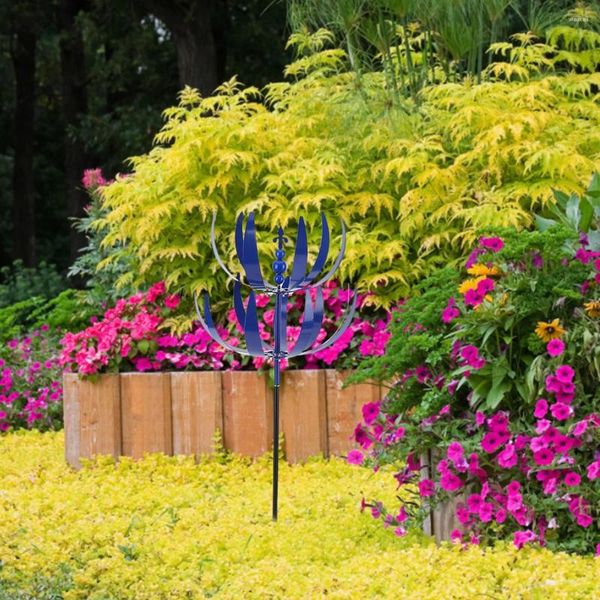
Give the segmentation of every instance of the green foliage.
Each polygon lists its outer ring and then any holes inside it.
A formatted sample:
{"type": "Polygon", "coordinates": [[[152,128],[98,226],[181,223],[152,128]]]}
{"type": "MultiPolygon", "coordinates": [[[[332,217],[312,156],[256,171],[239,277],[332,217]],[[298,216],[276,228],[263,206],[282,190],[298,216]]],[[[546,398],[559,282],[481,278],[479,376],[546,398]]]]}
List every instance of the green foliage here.
{"type": "Polygon", "coordinates": [[[591,250],[600,250],[600,175],[595,173],[586,191],[579,196],[575,194],[569,195],[554,189],[554,203],[548,203],[543,214],[535,216],[537,228],[544,231],[552,227],[560,226],[570,231],[575,236],[581,232],[585,233],[591,250]]]}
{"type": "Polygon", "coordinates": [[[87,290],[82,296],[90,309],[100,314],[105,304],[113,304],[120,297],[132,295],[135,291],[126,285],[117,290],[116,281],[130,269],[129,262],[122,251],[122,244],[103,244],[107,231],[107,227],[100,227],[95,224],[106,215],[106,211],[102,206],[101,201],[102,187],[95,186],[88,190],[91,202],[86,209],[86,216],[74,220],[74,228],[85,235],[87,240],[87,245],[81,249],[80,255],[68,271],[68,276],[84,279],[87,290]],[[98,264],[104,261],[107,266],[101,270],[97,269],[98,264]]]}
{"type": "MultiPolygon", "coordinates": [[[[163,278],[171,289],[185,293],[223,287],[208,241],[213,210],[218,212],[217,242],[231,269],[237,269],[233,256],[233,223],[238,211],[257,211],[259,225],[264,232],[259,244],[262,253],[270,248],[273,229],[305,217],[311,230],[318,230],[319,211],[325,211],[334,223],[339,216],[350,226],[346,259],[342,268],[342,279],[355,281],[361,291],[372,290],[375,304],[391,305],[440,265],[452,265],[470,247],[482,229],[493,227],[527,228],[533,224],[532,211],[542,209],[552,197],[553,188],[580,194],[594,172],[600,168],[600,108],[594,98],[599,76],[570,66],[564,74],[540,72],[541,50],[528,59],[518,56],[501,69],[489,68],[491,80],[478,85],[469,80],[425,87],[421,108],[408,111],[388,105],[384,72],[363,73],[363,86],[359,94],[344,51],[325,48],[330,38],[323,30],[313,36],[298,33],[292,40],[303,53],[286,71],[292,82],[270,84],[262,94],[256,88],[244,88],[234,79],[221,86],[214,97],[201,98],[190,88],[182,92],[179,105],[165,111],[166,122],[151,152],[132,159],[133,175],[120,178],[104,189],[102,203],[107,215],[92,226],[108,230],[103,247],[123,246],[100,263],[101,270],[120,260],[131,261],[131,268],[118,279],[119,286],[143,286],[163,278]],[[508,67],[519,68],[522,78],[507,77],[508,67]]],[[[512,57],[513,45],[504,49],[512,57]]]]}
{"type": "Polygon", "coordinates": [[[85,305],[82,292],[69,288],[50,300],[40,296],[35,296],[0,309],[0,341],[5,341],[25,334],[34,329],[38,329],[43,325],[47,325],[54,329],[58,329],[66,331],[78,331],[86,327],[89,323],[89,318],[94,314],[93,310],[85,305]]]}
{"type": "Polygon", "coordinates": [[[9,267],[0,267],[0,308],[25,300],[34,296],[39,296],[46,299],[53,297],[65,289],[66,285],[64,279],[59,273],[55,266],[42,262],[35,268],[26,268],[21,260],[17,260],[9,267]]]}

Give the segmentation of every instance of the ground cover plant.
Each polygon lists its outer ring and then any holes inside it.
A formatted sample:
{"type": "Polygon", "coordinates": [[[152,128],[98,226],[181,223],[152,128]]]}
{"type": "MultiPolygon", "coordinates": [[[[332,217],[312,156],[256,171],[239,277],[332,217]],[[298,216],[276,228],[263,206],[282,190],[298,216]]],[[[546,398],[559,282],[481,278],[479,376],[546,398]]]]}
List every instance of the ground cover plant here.
{"type": "MultiPolygon", "coordinates": [[[[596,101],[599,34],[589,29],[563,27],[549,31],[544,40],[524,33],[489,49],[494,61],[483,71],[480,85],[471,78],[427,84],[419,92],[419,100],[400,107],[386,101],[386,75],[380,71],[363,72],[359,93],[344,50],[327,47],[333,37],[326,31],[294,34],[291,41],[299,56],[287,69],[288,82],[273,84],[261,91],[232,80],[222,85],[213,96],[202,98],[190,88],[182,91],[179,105],[165,111],[166,122],[150,153],[132,159],[133,173],[101,189],[105,214],[95,225],[106,230],[105,246],[121,248],[99,264],[107,268],[122,256],[131,262],[131,268],[118,279],[120,285],[147,285],[162,279],[172,291],[225,290],[225,283],[215,271],[208,237],[213,211],[218,210],[217,241],[233,270],[233,220],[240,211],[257,210],[262,227],[288,224],[302,215],[318,234],[319,210],[327,211],[332,225],[340,215],[350,224],[347,255],[341,271],[343,281],[354,280],[361,291],[375,291],[371,301],[389,305],[405,295],[417,280],[466,253],[484,227],[505,226],[521,229],[533,226],[534,215],[553,199],[552,189],[581,193],[600,164],[600,110],[596,101]]],[[[265,251],[273,248],[266,232],[260,246],[265,251]]]]}
{"type": "MultiPolygon", "coordinates": [[[[457,497],[457,526],[451,537],[457,541],[475,544],[510,538],[518,548],[530,543],[576,552],[600,554],[598,530],[600,499],[600,423],[598,381],[600,374],[600,251],[591,249],[587,234],[576,237],[556,225],[546,231],[481,237],[462,271],[448,269],[421,283],[423,294],[408,301],[391,326],[392,335],[385,354],[367,363],[357,379],[368,377],[395,382],[383,402],[363,407],[364,423],[356,428],[356,438],[375,467],[402,459],[406,464],[395,476],[399,487],[412,483],[421,502],[403,504],[399,513],[374,503],[387,526],[406,528],[413,518],[418,524],[432,505],[457,497]]],[[[350,461],[363,462],[362,451],[353,451],[350,461]]]]}
{"type": "Polygon", "coordinates": [[[600,589],[599,561],[530,547],[520,552],[508,545],[486,550],[448,545],[440,549],[416,532],[401,539],[383,530],[368,512],[360,514],[361,495],[376,495],[389,502],[394,497],[384,478],[337,460],[314,460],[304,465],[282,466],[280,520],[276,525],[269,519],[271,462],[266,458],[255,462],[221,455],[197,465],[189,458],[153,455],[137,463],[123,458],[117,467],[105,457],[76,473],[64,464],[62,433],[20,432],[0,437],[0,598],[38,600],[61,598],[68,600],[161,600],[185,598],[361,598],[403,597],[428,599],[490,597],[588,600],[600,589]]]}

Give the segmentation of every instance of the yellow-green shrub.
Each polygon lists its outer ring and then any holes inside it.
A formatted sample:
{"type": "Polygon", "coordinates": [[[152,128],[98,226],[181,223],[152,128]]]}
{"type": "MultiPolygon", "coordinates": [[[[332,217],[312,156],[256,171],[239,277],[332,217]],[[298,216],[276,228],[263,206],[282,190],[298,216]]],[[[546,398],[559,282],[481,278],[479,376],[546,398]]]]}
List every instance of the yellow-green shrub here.
{"type": "MultiPolygon", "coordinates": [[[[319,210],[344,219],[350,227],[347,257],[342,270],[343,278],[357,280],[361,290],[378,288],[378,301],[387,304],[407,292],[412,283],[439,265],[453,260],[471,245],[480,230],[491,226],[528,227],[532,222],[532,211],[550,200],[552,187],[569,192],[581,192],[600,165],[600,109],[598,102],[600,35],[590,31],[582,38],[575,29],[563,28],[550,36],[551,46],[521,35],[514,44],[495,45],[493,51],[507,55],[508,61],[489,66],[484,83],[476,84],[470,79],[423,88],[419,104],[404,111],[386,102],[384,74],[378,72],[363,74],[358,94],[356,76],[345,71],[345,54],[340,50],[326,50],[303,56],[286,69],[291,82],[273,84],[263,92],[243,87],[233,80],[220,87],[214,97],[201,99],[192,89],[183,90],[179,106],[165,110],[166,123],[149,154],[132,159],[134,173],[104,189],[109,231],[107,242],[126,241],[136,266],[121,281],[147,282],[164,278],[169,286],[187,292],[213,288],[216,269],[209,243],[211,212],[218,209],[218,244],[233,259],[233,222],[237,211],[257,210],[259,227],[273,230],[278,223],[285,225],[303,215],[316,230],[319,210]]],[[[329,37],[321,31],[315,38],[294,40],[303,49],[322,47],[329,37]]]]}
{"type": "Polygon", "coordinates": [[[600,589],[600,560],[530,549],[518,552],[508,547],[462,550],[448,546],[440,548],[413,532],[401,540],[359,511],[361,494],[391,499],[387,478],[336,460],[314,460],[301,467],[282,465],[280,521],[275,524],[270,521],[270,461],[216,458],[195,465],[190,458],[153,455],[137,463],[124,458],[117,466],[104,457],[75,473],[64,462],[62,433],[27,432],[0,437],[0,599],[21,598],[79,600],[119,599],[152,600],[217,597],[230,599],[299,598],[401,598],[422,599],[525,598],[582,600],[595,597],[600,589]]]}

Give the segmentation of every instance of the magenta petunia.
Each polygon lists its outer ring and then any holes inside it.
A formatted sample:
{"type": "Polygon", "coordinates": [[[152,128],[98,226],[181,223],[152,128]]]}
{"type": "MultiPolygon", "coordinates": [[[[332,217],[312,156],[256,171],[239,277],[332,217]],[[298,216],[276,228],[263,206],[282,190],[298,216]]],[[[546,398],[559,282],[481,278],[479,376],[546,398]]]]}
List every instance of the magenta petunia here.
{"type": "Polygon", "coordinates": [[[445,471],[442,475],[440,479],[440,485],[444,490],[449,491],[454,491],[459,489],[463,487],[463,481],[456,475],[449,471],[445,471]]]}
{"type": "Polygon", "coordinates": [[[545,448],[533,453],[533,458],[535,463],[540,466],[545,466],[551,464],[554,458],[554,452],[547,448],[545,448]]]}
{"type": "Polygon", "coordinates": [[[600,478],[600,460],[597,460],[588,465],[587,470],[587,476],[590,480],[594,480],[600,478]]]}
{"type": "Polygon", "coordinates": [[[548,403],[546,399],[540,398],[536,403],[534,410],[534,416],[538,419],[544,418],[548,411],[548,403]]]}
{"type": "Polygon", "coordinates": [[[350,464],[355,465],[359,465],[363,463],[364,461],[364,456],[362,452],[358,450],[352,450],[348,453],[347,458],[347,462],[350,464]]]}
{"type": "Polygon", "coordinates": [[[575,375],[575,373],[572,367],[568,365],[560,365],[556,370],[555,374],[556,378],[559,382],[566,383],[572,383],[575,375]]]}
{"type": "Polygon", "coordinates": [[[566,486],[573,487],[579,486],[581,482],[581,476],[573,471],[570,471],[565,474],[564,478],[564,482],[566,486]]]}
{"type": "Polygon", "coordinates": [[[556,338],[549,341],[546,347],[548,353],[551,357],[555,357],[559,356],[564,353],[565,348],[565,344],[560,339],[556,338]]]}
{"type": "Polygon", "coordinates": [[[563,421],[568,419],[571,415],[572,410],[571,407],[566,404],[560,402],[556,402],[550,407],[550,411],[555,419],[559,421],[563,421]]]}
{"type": "Polygon", "coordinates": [[[498,237],[481,237],[479,243],[481,247],[485,248],[494,252],[498,252],[502,250],[504,246],[504,243],[502,239],[498,237]]]}
{"type": "Polygon", "coordinates": [[[450,443],[447,450],[447,455],[448,459],[455,463],[460,460],[464,458],[464,450],[462,445],[458,442],[455,441],[450,443]]]}
{"type": "Polygon", "coordinates": [[[425,497],[429,497],[435,494],[435,486],[434,482],[430,479],[422,479],[418,484],[420,496],[425,497]]]}
{"type": "Polygon", "coordinates": [[[370,425],[375,421],[380,412],[380,402],[365,403],[362,408],[362,413],[365,424],[370,425]]]}

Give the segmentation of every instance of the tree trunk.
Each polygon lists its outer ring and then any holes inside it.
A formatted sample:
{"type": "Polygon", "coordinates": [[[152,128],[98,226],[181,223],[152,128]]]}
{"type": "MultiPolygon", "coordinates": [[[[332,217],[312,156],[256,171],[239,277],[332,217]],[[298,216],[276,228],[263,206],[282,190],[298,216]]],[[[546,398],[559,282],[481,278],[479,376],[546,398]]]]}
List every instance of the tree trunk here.
{"type": "MultiPolygon", "coordinates": [[[[60,48],[62,87],[62,102],[65,127],[64,150],[64,163],[68,213],[69,217],[80,217],[84,215],[84,207],[87,202],[87,197],[81,186],[82,174],[87,165],[84,145],[76,130],[87,110],[87,99],[84,45],[81,31],[76,20],[77,15],[83,8],[83,2],[79,0],[60,0],[60,15],[61,35],[60,48]]],[[[76,231],[72,228],[70,232],[70,257],[72,261],[76,258],[79,250],[86,242],[82,233],[76,231]]]]}
{"type": "Polygon", "coordinates": [[[17,31],[15,48],[13,59],[16,84],[16,93],[13,182],[13,259],[22,259],[26,266],[34,266],[36,261],[35,220],[35,205],[33,175],[35,93],[36,37],[32,32],[23,29],[17,31]]]}
{"type": "Polygon", "coordinates": [[[187,85],[198,89],[204,97],[210,95],[223,80],[225,60],[224,32],[227,20],[227,5],[225,0],[191,0],[175,3],[168,0],[145,0],[146,9],[160,19],[172,33],[177,53],[179,80],[182,88],[187,85]]]}

